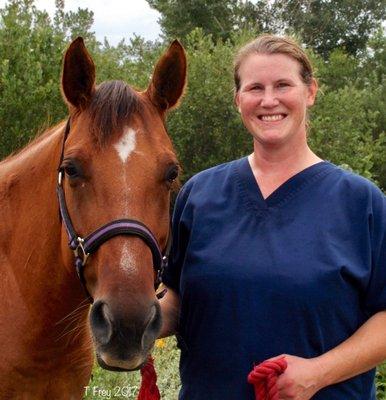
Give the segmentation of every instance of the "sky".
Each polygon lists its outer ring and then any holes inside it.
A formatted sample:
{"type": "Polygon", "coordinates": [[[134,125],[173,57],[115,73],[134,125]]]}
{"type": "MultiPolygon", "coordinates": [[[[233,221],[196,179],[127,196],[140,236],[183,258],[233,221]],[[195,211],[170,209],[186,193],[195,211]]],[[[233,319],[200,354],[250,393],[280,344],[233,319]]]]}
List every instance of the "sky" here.
{"type": "MultiPolygon", "coordinates": [[[[105,36],[111,45],[115,45],[124,37],[127,41],[135,34],[143,37],[148,40],[154,40],[160,35],[160,28],[157,22],[160,13],[150,8],[146,0],[65,0],[65,11],[71,10],[75,11],[79,8],[87,8],[94,12],[94,24],[92,29],[96,34],[97,39],[102,42],[105,36]]],[[[38,9],[45,10],[52,16],[55,9],[55,0],[35,0],[35,4],[38,9]]],[[[0,8],[3,8],[7,1],[5,0],[0,0],[0,8]]]]}

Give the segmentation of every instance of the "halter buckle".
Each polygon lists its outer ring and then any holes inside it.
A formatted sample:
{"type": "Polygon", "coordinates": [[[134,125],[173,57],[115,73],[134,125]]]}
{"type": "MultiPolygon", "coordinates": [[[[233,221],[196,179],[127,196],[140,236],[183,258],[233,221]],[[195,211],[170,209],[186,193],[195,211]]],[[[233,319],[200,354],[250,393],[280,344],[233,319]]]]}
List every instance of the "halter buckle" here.
{"type": "Polygon", "coordinates": [[[90,254],[85,251],[83,243],[84,243],[84,239],[80,237],[78,237],[77,240],[78,243],[76,248],[73,250],[74,252],[75,257],[81,260],[82,264],[84,267],[90,254]]]}

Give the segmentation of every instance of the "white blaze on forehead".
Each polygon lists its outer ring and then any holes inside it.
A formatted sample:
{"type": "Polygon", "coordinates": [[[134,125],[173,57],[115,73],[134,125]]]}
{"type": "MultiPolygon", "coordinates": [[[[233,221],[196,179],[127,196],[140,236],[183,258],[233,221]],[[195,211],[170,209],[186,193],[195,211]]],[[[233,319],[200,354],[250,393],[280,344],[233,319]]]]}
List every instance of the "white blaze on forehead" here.
{"type": "Polygon", "coordinates": [[[125,163],[130,155],[135,149],[136,145],[136,131],[129,127],[120,139],[114,146],[117,151],[119,156],[123,163],[125,163]]]}
{"type": "MultiPolygon", "coordinates": [[[[125,218],[130,218],[130,211],[128,194],[130,191],[130,187],[128,184],[127,180],[125,164],[131,153],[135,151],[136,145],[136,131],[132,128],[127,128],[118,142],[113,145],[116,150],[123,164],[121,167],[121,180],[122,178],[121,186],[124,190],[125,194],[123,198],[122,209],[122,216],[125,218]]],[[[120,267],[126,271],[130,272],[135,270],[135,264],[130,243],[126,242],[123,246],[120,261],[120,267]]]]}

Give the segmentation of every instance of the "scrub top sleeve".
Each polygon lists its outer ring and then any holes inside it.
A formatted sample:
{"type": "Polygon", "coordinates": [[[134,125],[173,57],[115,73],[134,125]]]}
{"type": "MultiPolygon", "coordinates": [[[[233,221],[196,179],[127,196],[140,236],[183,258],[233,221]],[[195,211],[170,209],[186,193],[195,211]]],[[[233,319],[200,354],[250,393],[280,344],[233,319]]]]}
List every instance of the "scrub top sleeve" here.
{"type": "Polygon", "coordinates": [[[371,248],[371,275],[368,287],[366,293],[366,297],[365,306],[368,313],[372,315],[380,311],[386,310],[386,197],[378,188],[374,187],[373,190],[371,213],[369,215],[369,228],[371,248]]]}
{"type": "Polygon", "coordinates": [[[191,181],[188,181],[182,188],[179,193],[175,203],[172,221],[172,245],[168,264],[165,268],[162,275],[162,282],[168,287],[169,287],[179,294],[179,287],[181,272],[185,257],[186,249],[188,242],[191,223],[191,208],[188,203],[188,201],[191,189],[191,181]]]}

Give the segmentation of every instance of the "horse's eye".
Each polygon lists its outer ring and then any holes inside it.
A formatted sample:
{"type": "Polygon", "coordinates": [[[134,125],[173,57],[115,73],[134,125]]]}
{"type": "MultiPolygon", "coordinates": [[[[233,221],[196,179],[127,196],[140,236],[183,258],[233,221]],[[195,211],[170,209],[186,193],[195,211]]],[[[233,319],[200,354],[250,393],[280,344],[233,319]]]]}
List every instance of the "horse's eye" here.
{"type": "Polygon", "coordinates": [[[165,178],[168,183],[173,183],[177,178],[179,173],[179,169],[178,165],[172,165],[167,169],[165,178]]]}
{"type": "Polygon", "coordinates": [[[64,171],[69,178],[75,178],[81,176],[79,168],[73,163],[68,163],[63,166],[64,171]]]}

